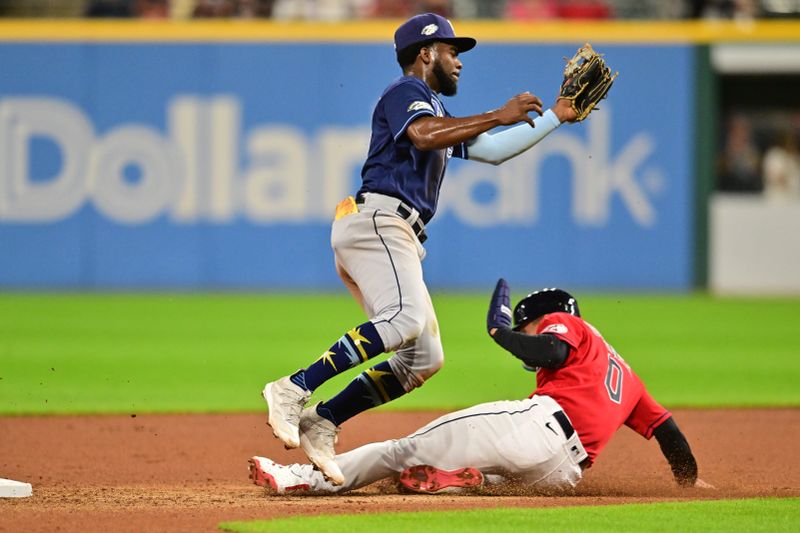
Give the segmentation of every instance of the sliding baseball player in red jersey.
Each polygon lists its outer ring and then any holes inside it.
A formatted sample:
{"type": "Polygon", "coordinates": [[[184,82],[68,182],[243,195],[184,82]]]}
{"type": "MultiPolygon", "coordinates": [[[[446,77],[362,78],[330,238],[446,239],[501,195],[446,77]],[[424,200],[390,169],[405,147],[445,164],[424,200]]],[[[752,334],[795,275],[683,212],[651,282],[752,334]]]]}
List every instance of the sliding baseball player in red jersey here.
{"type": "Polygon", "coordinates": [[[499,279],[487,315],[487,330],[494,340],[536,373],[537,389],[527,399],[486,403],[445,415],[406,437],[367,445],[334,457],[347,482],[335,487],[310,465],[280,465],[262,456],[250,459],[250,479],[279,493],[295,490],[338,492],[354,489],[386,477],[397,476],[402,487],[416,492],[431,493],[453,488],[473,488],[485,483],[512,481],[551,491],[575,487],[619,427],[625,424],[647,439],[655,436],[679,486],[712,487],[697,477],[697,465],[689,445],[669,411],[652,398],[639,378],[593,326],[582,319],[576,299],[564,290],[546,289],[532,293],[518,303],[513,312],[513,330],[508,284],[499,279]]]}
{"type": "Polygon", "coordinates": [[[525,367],[536,372],[536,389],[531,396],[546,396],[557,402],[568,418],[586,452],[586,457],[580,462],[583,469],[591,465],[616,431],[625,424],[648,440],[654,435],[671,466],[677,482],[683,485],[694,485],[697,479],[697,466],[688,443],[669,412],[651,397],[641,380],[624,360],[593,326],[581,318],[577,300],[567,292],[559,289],[546,289],[532,293],[518,303],[514,310],[514,328],[510,329],[509,292],[507,283],[502,279],[497,282],[487,319],[487,330],[497,343],[523,361],[525,367]]]}

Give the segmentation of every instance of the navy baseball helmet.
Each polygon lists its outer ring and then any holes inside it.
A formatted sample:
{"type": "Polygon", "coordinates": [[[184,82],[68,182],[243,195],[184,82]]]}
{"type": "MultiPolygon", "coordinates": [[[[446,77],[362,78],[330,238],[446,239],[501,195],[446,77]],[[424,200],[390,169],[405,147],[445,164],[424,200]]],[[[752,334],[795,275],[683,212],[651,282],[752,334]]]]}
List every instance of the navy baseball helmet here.
{"type": "Polygon", "coordinates": [[[531,293],[518,302],[514,309],[513,315],[514,321],[514,330],[518,330],[523,327],[529,322],[549,313],[560,312],[565,312],[580,317],[580,313],[577,301],[572,295],[565,291],[557,288],[547,288],[531,293]]]}
{"type": "Polygon", "coordinates": [[[473,48],[476,44],[476,39],[469,37],[457,37],[453,27],[449,20],[435,13],[426,13],[412,17],[397,29],[394,36],[395,49],[398,53],[414,45],[438,41],[455,45],[459,52],[465,52],[473,48]]]}

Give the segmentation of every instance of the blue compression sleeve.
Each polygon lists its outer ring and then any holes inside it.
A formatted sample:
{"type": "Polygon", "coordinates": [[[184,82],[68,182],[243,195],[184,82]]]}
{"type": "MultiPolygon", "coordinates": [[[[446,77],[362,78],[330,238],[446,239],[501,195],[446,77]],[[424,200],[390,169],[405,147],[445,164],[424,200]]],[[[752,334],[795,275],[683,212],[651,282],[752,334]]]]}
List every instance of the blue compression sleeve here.
{"type": "Polygon", "coordinates": [[[534,121],[535,126],[533,129],[529,124],[524,123],[495,134],[484,133],[477,136],[468,147],[468,155],[469,159],[497,165],[524,152],[536,144],[560,125],[560,121],[552,110],[548,109],[541,117],[537,117],[534,121]]]}

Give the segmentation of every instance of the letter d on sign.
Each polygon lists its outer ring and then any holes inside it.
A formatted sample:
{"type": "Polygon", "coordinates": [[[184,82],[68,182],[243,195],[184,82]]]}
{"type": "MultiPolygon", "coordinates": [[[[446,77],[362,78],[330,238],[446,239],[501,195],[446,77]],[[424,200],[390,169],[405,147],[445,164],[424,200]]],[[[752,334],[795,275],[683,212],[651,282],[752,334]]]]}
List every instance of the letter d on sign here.
{"type": "Polygon", "coordinates": [[[0,101],[0,220],[23,222],[48,222],[63,219],[79,208],[86,198],[87,155],[93,141],[93,128],[80,110],[64,101],[47,98],[11,98],[0,101]],[[33,182],[30,175],[29,162],[31,140],[35,137],[46,137],[58,147],[62,155],[62,165],[57,175],[43,182],[33,182]]]}

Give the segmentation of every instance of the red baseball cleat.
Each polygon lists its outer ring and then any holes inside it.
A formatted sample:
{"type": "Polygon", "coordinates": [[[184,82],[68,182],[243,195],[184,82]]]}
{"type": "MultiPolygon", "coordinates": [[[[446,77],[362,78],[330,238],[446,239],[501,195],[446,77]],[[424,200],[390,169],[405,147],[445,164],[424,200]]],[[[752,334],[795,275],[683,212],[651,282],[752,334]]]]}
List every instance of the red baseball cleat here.
{"type": "Polygon", "coordinates": [[[249,476],[255,485],[271,489],[271,490],[280,494],[296,491],[306,491],[310,489],[310,484],[292,469],[298,465],[292,465],[286,466],[275,463],[269,459],[264,457],[254,456],[249,461],[249,476]]]}
{"type": "Polygon", "coordinates": [[[401,487],[413,492],[431,494],[453,492],[462,492],[466,489],[476,489],[482,487],[484,480],[483,474],[475,468],[469,467],[452,470],[444,470],[428,465],[418,465],[406,469],[400,474],[399,483],[401,487]]]}

